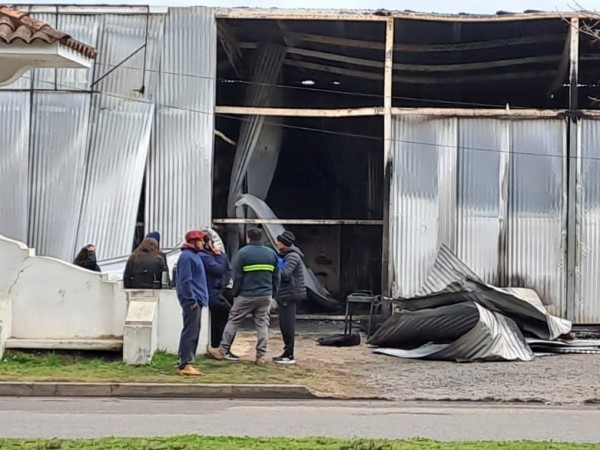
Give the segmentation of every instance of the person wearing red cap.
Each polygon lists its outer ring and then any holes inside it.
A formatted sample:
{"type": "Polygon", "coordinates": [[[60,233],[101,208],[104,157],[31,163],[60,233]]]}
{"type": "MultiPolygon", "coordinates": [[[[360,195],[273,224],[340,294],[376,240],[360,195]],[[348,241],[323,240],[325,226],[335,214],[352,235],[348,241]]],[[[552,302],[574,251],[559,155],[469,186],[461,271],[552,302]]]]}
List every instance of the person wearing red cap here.
{"type": "Polygon", "coordinates": [[[178,299],[182,308],[183,316],[183,328],[180,336],[178,369],[180,374],[186,376],[198,376],[203,374],[192,365],[196,354],[199,341],[202,308],[209,305],[209,297],[205,269],[199,253],[204,247],[204,239],[208,233],[192,229],[185,234],[185,242],[182,246],[181,254],[178,260],[176,272],[176,290],[178,299]]]}

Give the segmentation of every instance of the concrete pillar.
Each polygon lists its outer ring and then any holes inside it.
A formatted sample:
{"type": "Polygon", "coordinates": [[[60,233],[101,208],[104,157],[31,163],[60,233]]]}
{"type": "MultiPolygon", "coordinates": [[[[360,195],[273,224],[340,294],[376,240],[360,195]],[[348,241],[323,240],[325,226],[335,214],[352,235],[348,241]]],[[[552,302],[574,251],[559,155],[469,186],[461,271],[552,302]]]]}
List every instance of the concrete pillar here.
{"type": "Polygon", "coordinates": [[[143,365],[151,363],[154,353],[156,352],[158,340],[158,298],[153,291],[133,291],[127,295],[129,299],[127,314],[124,327],[123,342],[123,359],[127,364],[136,365],[143,365]]]}

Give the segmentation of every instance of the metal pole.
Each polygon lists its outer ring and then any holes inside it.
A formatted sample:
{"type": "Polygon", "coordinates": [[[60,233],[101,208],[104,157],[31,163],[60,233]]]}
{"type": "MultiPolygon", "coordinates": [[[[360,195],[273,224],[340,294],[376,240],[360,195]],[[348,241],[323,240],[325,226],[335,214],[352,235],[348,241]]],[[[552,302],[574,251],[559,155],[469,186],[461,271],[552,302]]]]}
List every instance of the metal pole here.
{"type": "MultiPolygon", "coordinates": [[[[386,22],[386,35],[385,50],[384,73],[384,146],[383,150],[384,170],[383,211],[382,262],[382,296],[389,297],[392,295],[393,272],[393,265],[390,261],[390,193],[392,174],[392,151],[393,147],[392,134],[392,92],[393,70],[394,23],[394,18],[388,18],[386,22]]],[[[391,311],[389,302],[383,301],[383,311],[391,311]]]]}
{"type": "MultiPolygon", "coordinates": [[[[568,193],[567,204],[567,273],[566,292],[567,318],[572,321],[576,321],[577,312],[576,303],[577,299],[576,292],[576,275],[578,238],[577,229],[577,189],[578,181],[577,177],[578,155],[578,121],[574,115],[569,115],[568,123],[569,137],[567,164],[568,173],[567,178],[568,193]]],[[[572,112],[578,108],[578,73],[579,51],[579,18],[572,18],[570,32],[570,60],[569,83],[569,108],[572,112]]]]}

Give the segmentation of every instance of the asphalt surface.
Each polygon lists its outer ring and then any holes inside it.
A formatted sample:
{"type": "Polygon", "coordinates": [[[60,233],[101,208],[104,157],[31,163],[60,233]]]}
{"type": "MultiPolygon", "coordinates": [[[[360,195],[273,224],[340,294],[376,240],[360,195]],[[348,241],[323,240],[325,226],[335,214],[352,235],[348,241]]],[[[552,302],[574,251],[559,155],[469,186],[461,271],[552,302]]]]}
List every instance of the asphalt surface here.
{"type": "Polygon", "coordinates": [[[114,436],[123,437],[142,437],[190,434],[263,437],[284,436],[318,436],[380,438],[407,438],[420,437],[438,440],[542,440],[582,442],[600,442],[600,408],[594,406],[582,407],[566,407],[478,404],[315,401],[162,400],[158,399],[76,399],[0,398],[0,437],[25,438],[88,438],[114,436]]]}

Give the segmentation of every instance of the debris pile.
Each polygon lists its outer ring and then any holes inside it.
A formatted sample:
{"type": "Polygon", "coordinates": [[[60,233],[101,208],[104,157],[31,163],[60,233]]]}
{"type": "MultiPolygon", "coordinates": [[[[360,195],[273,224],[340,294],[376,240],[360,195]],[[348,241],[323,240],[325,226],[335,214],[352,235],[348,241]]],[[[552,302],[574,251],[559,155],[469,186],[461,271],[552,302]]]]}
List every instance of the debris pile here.
{"type": "Polygon", "coordinates": [[[535,291],[521,288],[499,288],[485,283],[446,247],[442,245],[422,290],[413,298],[395,300],[400,312],[391,316],[367,342],[378,347],[376,353],[405,358],[420,358],[461,362],[476,361],[531,361],[538,355],[561,353],[600,353],[600,341],[570,340],[571,322],[549,314],[535,291]]]}

